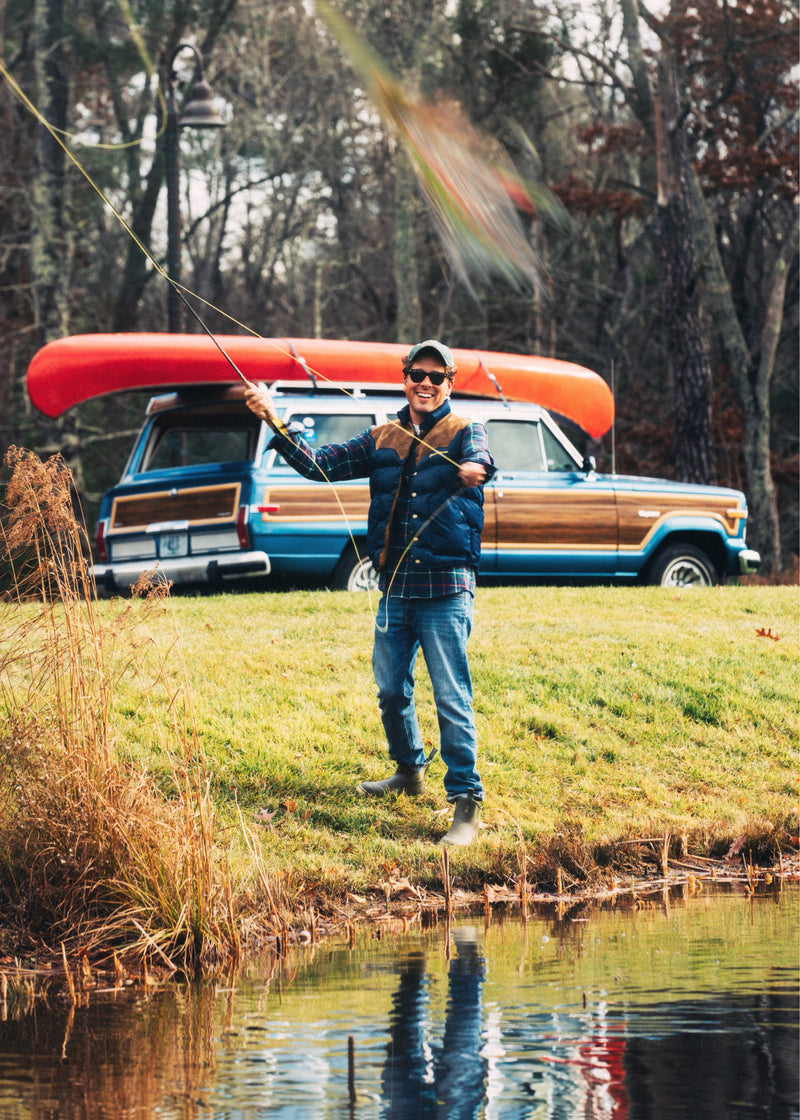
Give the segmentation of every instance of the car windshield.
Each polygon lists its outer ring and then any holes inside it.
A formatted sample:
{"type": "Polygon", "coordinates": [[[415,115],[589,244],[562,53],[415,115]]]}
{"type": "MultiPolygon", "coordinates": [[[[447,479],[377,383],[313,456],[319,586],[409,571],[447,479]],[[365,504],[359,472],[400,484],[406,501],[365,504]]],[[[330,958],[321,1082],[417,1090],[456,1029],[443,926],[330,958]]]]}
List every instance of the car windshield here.
{"type": "Polygon", "coordinates": [[[541,432],[545,452],[546,470],[553,472],[575,471],[579,468],[575,460],[546,425],[542,423],[541,432]]]}

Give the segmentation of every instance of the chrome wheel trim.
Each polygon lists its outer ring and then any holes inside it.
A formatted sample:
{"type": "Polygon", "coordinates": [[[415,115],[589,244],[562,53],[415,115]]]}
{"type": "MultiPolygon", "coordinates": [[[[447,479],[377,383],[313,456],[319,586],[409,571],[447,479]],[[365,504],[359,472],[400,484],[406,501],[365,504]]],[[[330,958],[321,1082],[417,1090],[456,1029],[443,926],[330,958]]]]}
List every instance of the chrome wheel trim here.
{"type": "Polygon", "coordinates": [[[673,560],[664,571],[661,582],[661,586],[668,587],[681,587],[685,588],[698,587],[708,587],[713,585],[708,570],[702,563],[690,556],[682,556],[673,560]]]}
{"type": "Polygon", "coordinates": [[[347,586],[347,590],[352,591],[373,591],[378,589],[378,577],[370,558],[363,558],[353,568],[348,579],[347,586]]]}

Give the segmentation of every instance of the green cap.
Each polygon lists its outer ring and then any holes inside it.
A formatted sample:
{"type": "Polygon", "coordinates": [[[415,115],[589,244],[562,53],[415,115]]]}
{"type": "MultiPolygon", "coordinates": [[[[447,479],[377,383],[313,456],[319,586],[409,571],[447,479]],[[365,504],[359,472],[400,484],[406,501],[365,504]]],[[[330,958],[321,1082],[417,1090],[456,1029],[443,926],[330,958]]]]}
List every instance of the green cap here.
{"type": "Polygon", "coordinates": [[[451,350],[445,345],[437,340],[429,339],[416,344],[412,348],[404,360],[404,366],[408,366],[422,353],[428,351],[435,354],[443,363],[448,373],[455,373],[456,368],[451,350]]]}

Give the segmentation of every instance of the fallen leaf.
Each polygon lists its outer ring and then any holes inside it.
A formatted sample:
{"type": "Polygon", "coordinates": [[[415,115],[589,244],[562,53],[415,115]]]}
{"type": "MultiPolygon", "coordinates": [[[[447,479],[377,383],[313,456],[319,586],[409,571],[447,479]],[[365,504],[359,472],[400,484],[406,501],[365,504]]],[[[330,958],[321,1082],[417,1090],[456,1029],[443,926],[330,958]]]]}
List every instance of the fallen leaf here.
{"type": "Polygon", "coordinates": [[[396,879],[392,879],[381,884],[388,895],[410,895],[415,898],[420,898],[420,891],[409,881],[407,877],[396,879]]]}
{"type": "Polygon", "coordinates": [[[726,854],[725,859],[733,859],[741,852],[746,842],[747,838],[745,834],[741,834],[733,843],[726,854]]]}

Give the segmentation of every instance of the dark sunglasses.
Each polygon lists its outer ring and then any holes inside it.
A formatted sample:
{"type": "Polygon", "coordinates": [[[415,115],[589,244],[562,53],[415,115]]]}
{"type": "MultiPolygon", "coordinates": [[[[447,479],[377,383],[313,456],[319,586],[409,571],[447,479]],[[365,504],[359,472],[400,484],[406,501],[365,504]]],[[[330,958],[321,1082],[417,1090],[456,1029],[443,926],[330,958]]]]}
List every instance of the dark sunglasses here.
{"type": "Polygon", "coordinates": [[[432,372],[415,368],[406,371],[406,375],[416,384],[421,384],[427,377],[433,386],[440,386],[448,376],[445,372],[437,371],[432,372]]]}

